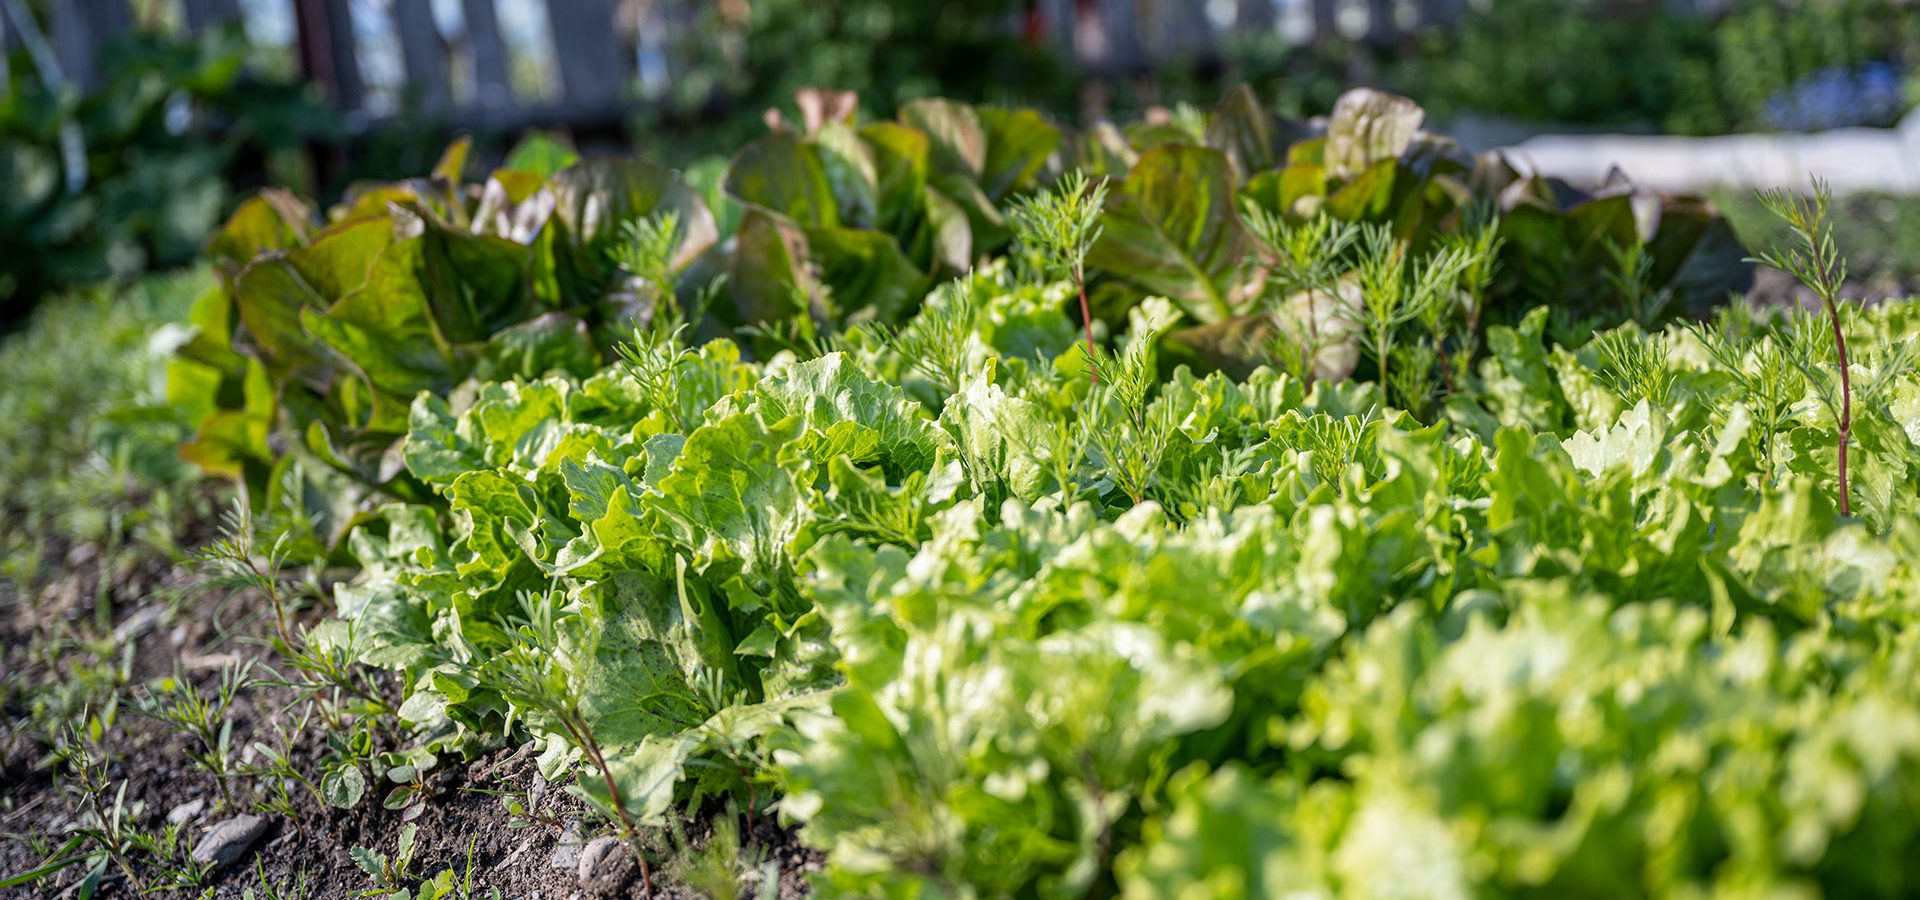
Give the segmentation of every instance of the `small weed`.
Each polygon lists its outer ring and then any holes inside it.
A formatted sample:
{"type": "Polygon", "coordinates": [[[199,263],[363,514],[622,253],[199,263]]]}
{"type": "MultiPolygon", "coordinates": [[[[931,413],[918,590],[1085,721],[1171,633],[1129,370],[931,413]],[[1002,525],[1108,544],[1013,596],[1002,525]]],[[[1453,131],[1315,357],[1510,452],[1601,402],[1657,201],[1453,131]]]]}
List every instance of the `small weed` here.
{"type": "Polygon", "coordinates": [[[724,813],[713,816],[711,835],[704,845],[695,848],[677,826],[670,832],[676,847],[676,860],[673,871],[677,880],[701,895],[712,898],[735,898],[743,895],[742,885],[749,875],[760,874],[762,897],[771,888],[777,889],[777,866],[771,866],[763,847],[743,847],[737,812],[729,807],[724,813]],[[762,871],[770,868],[773,876],[769,877],[762,871]]]}
{"type": "Polygon", "coordinates": [[[971,278],[961,278],[943,285],[927,303],[920,315],[904,328],[895,330],[876,325],[876,332],[888,350],[947,394],[958,392],[973,364],[974,333],[977,310],[971,278]]]}
{"type": "Polygon", "coordinates": [[[57,850],[43,857],[44,863],[27,872],[0,879],[0,886],[32,884],[75,865],[85,866],[88,873],[82,881],[81,894],[89,894],[101,883],[110,867],[117,871],[141,893],[197,887],[205,881],[208,869],[190,860],[177,827],[170,825],[158,832],[145,832],[135,824],[143,812],[143,803],[127,800],[128,782],[123,780],[116,786],[108,779],[108,761],[89,748],[77,732],[68,731],[58,751],[73,780],[63,785],[76,800],[81,816],[70,828],[69,839],[57,850]],[[158,873],[154,879],[141,878],[135,861],[143,860],[158,873]]]}
{"type": "Polygon", "coordinates": [[[407,884],[411,879],[411,870],[417,846],[418,825],[410,823],[402,827],[392,856],[363,846],[354,846],[349,853],[354,862],[372,881],[373,887],[358,893],[363,897],[397,895],[407,890],[407,884]]]}
{"type": "Polygon", "coordinates": [[[1090,182],[1084,173],[1076,170],[1064,177],[1054,191],[1040,193],[1018,202],[1010,212],[1019,244],[1038,258],[1045,278],[1070,280],[1076,289],[1085,330],[1085,348],[1090,359],[1096,356],[1091,313],[1086,291],[1086,258],[1102,233],[1100,219],[1107,197],[1106,181],[1090,182]]]}
{"type": "Polygon", "coordinates": [[[258,890],[251,886],[242,889],[242,900],[306,900],[309,891],[307,870],[303,867],[290,879],[285,881],[274,881],[267,876],[262,863],[256,859],[255,864],[255,872],[258,890]]]}
{"type": "MultiPolygon", "coordinates": [[[[252,755],[238,770],[238,774],[258,780],[261,793],[254,802],[258,811],[286,817],[304,831],[304,818],[296,801],[296,789],[303,790],[317,803],[343,805],[333,801],[345,799],[355,804],[364,792],[364,777],[345,776],[345,784],[335,783],[326,788],[316,784],[293,759],[294,748],[306,730],[307,720],[303,715],[290,725],[276,719],[271,724],[271,740],[255,740],[251,745],[252,755]],[[353,781],[357,778],[359,790],[353,791],[353,781]]],[[[322,777],[324,783],[330,773],[323,760],[322,777]]],[[[344,780],[336,774],[336,781],[344,780]]]]}
{"type": "Polygon", "coordinates": [[[272,612],[276,635],[283,644],[291,645],[290,623],[293,602],[300,597],[284,577],[288,558],[293,548],[290,532],[281,529],[265,547],[260,542],[262,531],[257,525],[252,511],[243,499],[237,499],[222,518],[222,536],[197,553],[194,558],[212,574],[201,587],[256,590],[267,598],[272,612]]]}
{"type": "Polygon", "coordinates": [[[159,722],[171,730],[190,739],[189,758],[196,766],[213,778],[226,808],[234,805],[229,781],[235,776],[232,737],[234,707],[240,696],[252,683],[251,674],[256,661],[249,659],[241,663],[224,667],[212,692],[202,692],[183,673],[164,679],[143,694],[137,708],[141,714],[159,722]]]}
{"type": "Polygon", "coordinates": [[[1613,393],[1630,406],[1644,401],[1656,408],[1664,407],[1671,401],[1675,375],[1668,363],[1669,353],[1667,341],[1659,334],[1648,335],[1621,329],[1600,335],[1593,343],[1599,363],[1594,373],[1613,393]]]}

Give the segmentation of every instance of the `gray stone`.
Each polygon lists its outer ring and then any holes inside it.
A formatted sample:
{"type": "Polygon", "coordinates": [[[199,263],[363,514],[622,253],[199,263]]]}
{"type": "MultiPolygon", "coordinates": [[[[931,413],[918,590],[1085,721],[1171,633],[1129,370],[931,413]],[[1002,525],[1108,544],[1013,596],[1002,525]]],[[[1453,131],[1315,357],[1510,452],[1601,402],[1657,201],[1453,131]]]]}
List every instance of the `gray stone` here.
{"type": "Polygon", "coordinates": [[[114,631],[115,641],[123,643],[139,636],[159,622],[166,613],[167,607],[163,604],[156,603],[142,608],[123,621],[114,631]]]}
{"type": "Polygon", "coordinates": [[[573,819],[568,821],[561,836],[555,846],[550,861],[551,868],[558,870],[573,871],[577,869],[584,841],[579,820],[573,819]]]}
{"type": "Polygon", "coordinates": [[[530,815],[538,812],[547,792],[548,786],[547,780],[536,771],[533,776],[528,794],[527,811],[530,815]]]}
{"type": "Polygon", "coordinates": [[[166,821],[170,824],[176,826],[183,826],[199,817],[206,809],[207,801],[203,798],[193,800],[180,804],[169,811],[166,816],[166,821]]]}
{"type": "Polygon", "coordinates": [[[618,837],[604,836],[589,842],[579,855],[577,873],[581,887],[590,897],[605,898],[620,896],[638,875],[638,864],[630,847],[618,837]]]}
{"type": "Polygon", "coordinates": [[[493,866],[493,871],[499,872],[508,870],[510,866],[529,850],[534,844],[534,836],[530,835],[522,839],[514,849],[493,866]]]}
{"type": "Polygon", "coordinates": [[[223,868],[239,860],[247,851],[266,831],[267,821],[260,816],[247,814],[234,817],[221,822],[213,827],[193,849],[191,857],[195,862],[211,866],[216,870],[223,868]]]}

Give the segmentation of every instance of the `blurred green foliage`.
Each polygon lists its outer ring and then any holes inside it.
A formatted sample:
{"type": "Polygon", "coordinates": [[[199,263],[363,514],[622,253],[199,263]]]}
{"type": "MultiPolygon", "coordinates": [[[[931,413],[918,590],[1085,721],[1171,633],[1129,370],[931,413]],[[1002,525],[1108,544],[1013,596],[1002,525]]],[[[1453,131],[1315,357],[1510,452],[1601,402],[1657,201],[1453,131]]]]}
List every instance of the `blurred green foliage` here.
{"type": "Polygon", "coordinates": [[[133,542],[166,550],[173,546],[179,505],[190,500],[180,489],[197,475],[177,454],[178,443],[191,434],[191,422],[168,405],[164,373],[175,346],[189,334],[173,322],[183,321],[193,300],[213,286],[204,268],[145,279],[123,289],[96,289],[52,299],[33,312],[18,331],[0,340],[0,470],[0,585],[32,583],[48,550],[86,543],[107,551],[133,542]]]}
{"type": "Polygon", "coordinates": [[[686,60],[684,71],[676,72],[661,103],[648,103],[631,131],[642,155],[675,164],[717,152],[728,152],[765,131],[760,115],[767,109],[788,108],[797,89],[815,87],[856,92],[866,117],[884,117],[909,100],[938,96],[965,101],[1037,106],[1062,111],[1070,108],[1074,86],[1065,59],[1050,46],[1026,42],[1012,24],[1026,5],[1018,0],[904,3],[893,0],[848,0],[825,3],[814,0],[732,0],[699,5],[692,27],[673,29],[683,38],[673,53],[686,60]]]}
{"type": "Polygon", "coordinates": [[[1789,3],[1772,0],[1740,0],[1722,17],[1689,15],[1669,11],[1669,4],[1627,0],[1504,0],[1475,10],[1461,27],[1428,32],[1413,49],[1384,67],[1384,80],[1422,101],[1440,117],[1474,110],[1516,119],[1611,126],[1641,126],[1678,134],[1708,134],[1764,128],[1766,101],[1820,72],[1885,61],[1911,68],[1920,57],[1920,8],[1895,0],[1829,0],[1789,3]]]}
{"type": "Polygon", "coordinates": [[[148,269],[190,261],[229,208],[231,172],[238,166],[286,180],[286,164],[306,139],[331,134],[337,127],[331,114],[302,85],[260,77],[247,64],[248,45],[238,28],[208,31],[187,39],[152,33],[136,34],[102,53],[113,61],[101,86],[84,94],[71,84],[49,86],[24,53],[10,56],[4,94],[0,94],[0,179],[9,187],[0,198],[0,316],[0,320],[16,319],[46,294],[70,287],[130,278],[148,269]]]}
{"type": "Polygon", "coordinates": [[[1227,35],[1215,63],[1198,67],[1190,60],[1168,59],[1152,76],[1111,85],[1114,108],[1126,111],[1145,104],[1209,103],[1225,84],[1248,83],[1284,114],[1300,116],[1325,109],[1342,90],[1355,85],[1382,86],[1414,98],[1442,123],[1470,112],[1521,121],[1693,134],[1713,134],[1798,127],[1777,103],[1798,89],[1802,103],[1870,105],[1851,91],[1806,91],[1809,83],[1834,73],[1857,74],[1874,63],[1904,79],[1905,103],[1862,112],[1862,124],[1886,126],[1920,96],[1920,6],[1900,0],[1738,0],[1719,14],[1686,14],[1649,0],[1498,0],[1471,6],[1459,24],[1422,30],[1403,42],[1383,46],[1348,40],[1301,48],[1276,35],[1227,35]]]}

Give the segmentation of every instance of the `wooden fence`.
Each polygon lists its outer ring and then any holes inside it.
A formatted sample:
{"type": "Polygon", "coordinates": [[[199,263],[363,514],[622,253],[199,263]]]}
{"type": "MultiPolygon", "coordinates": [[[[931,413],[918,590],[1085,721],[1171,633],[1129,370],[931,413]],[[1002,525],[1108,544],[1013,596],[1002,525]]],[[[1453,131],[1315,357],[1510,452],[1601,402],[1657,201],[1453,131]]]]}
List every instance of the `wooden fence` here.
{"type": "MultiPolygon", "coordinates": [[[[301,73],[322,87],[353,124],[365,125],[405,107],[425,111],[458,127],[511,129],[538,122],[566,125],[616,123],[643,87],[676,77],[673,49],[695,26],[698,9],[717,0],[457,0],[458,21],[451,26],[436,16],[434,0],[48,0],[43,27],[68,78],[94,85],[112,61],[97,58],[101,47],[138,24],[135,11],[173,10],[169,18],[190,30],[218,26],[268,9],[290,18],[301,73]],[[503,26],[507,13],[543,16],[547,38],[542,70],[556,82],[529,97],[511,83],[515,54],[503,26]],[[386,72],[383,84],[369,84],[370,68],[386,72]]],[[[1026,0],[1027,10],[1007,26],[1055,47],[1091,76],[1114,76],[1147,71],[1166,60],[1205,62],[1232,36],[1278,35],[1297,45],[1337,39],[1389,44],[1415,29],[1448,25],[1485,0],[1026,0]]],[[[1728,0],[1669,0],[1674,6],[1721,7],[1728,0]]],[[[25,0],[0,0],[0,11],[26,8],[25,0]]],[[[6,22],[5,41],[15,41],[16,23],[6,22]]]]}

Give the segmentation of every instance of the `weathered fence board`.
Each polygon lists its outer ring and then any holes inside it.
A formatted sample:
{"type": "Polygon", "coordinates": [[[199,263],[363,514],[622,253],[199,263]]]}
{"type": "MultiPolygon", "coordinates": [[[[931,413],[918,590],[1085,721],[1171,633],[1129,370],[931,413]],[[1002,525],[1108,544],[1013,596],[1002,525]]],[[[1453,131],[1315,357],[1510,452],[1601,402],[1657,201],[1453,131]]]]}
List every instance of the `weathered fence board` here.
{"type": "MultiPolygon", "coordinates": [[[[544,0],[559,88],[540,100],[514,97],[511,62],[495,0],[458,0],[464,27],[456,43],[441,33],[433,14],[434,0],[384,0],[398,45],[402,100],[458,125],[507,128],[522,121],[599,122],[614,120],[633,97],[660,97],[682,73],[675,61],[694,25],[697,0],[544,0]],[[464,89],[455,97],[455,61],[462,63],[464,89]],[[636,75],[647,82],[634,91],[636,75]]],[[[1336,38],[1343,4],[1364,6],[1370,17],[1364,40],[1391,43],[1400,33],[1396,5],[1408,2],[1419,24],[1453,21],[1469,0],[1233,0],[1227,21],[1214,21],[1208,0],[1033,0],[1026,13],[1009,17],[1008,28],[1053,45],[1089,75],[1112,77],[1146,73],[1168,61],[1204,63],[1218,58],[1222,42],[1233,36],[1277,33],[1281,10],[1306,6],[1314,41],[1336,38]]],[[[368,91],[361,69],[360,33],[353,16],[380,13],[381,4],[339,0],[289,0],[293,6],[301,68],[339,108],[351,113],[367,110],[368,91]]],[[[60,0],[46,5],[48,36],[69,76],[85,84],[98,84],[98,54],[105,41],[133,26],[133,0],[60,0]]],[[[195,31],[239,20],[245,11],[240,0],[181,0],[187,27],[195,31]]],[[[0,39],[12,41],[11,32],[0,28],[0,39]]]]}
{"type": "Polygon", "coordinates": [[[467,47],[471,60],[475,103],[483,108],[507,106],[512,100],[507,53],[503,43],[493,0],[462,0],[467,47]]]}
{"type": "Polygon", "coordinates": [[[1368,24],[1365,39],[1370,43],[1377,45],[1389,44],[1398,36],[1399,32],[1395,18],[1395,0],[1367,0],[1368,24]]]}
{"type": "Polygon", "coordinates": [[[1339,0],[1311,0],[1312,38],[1316,41],[1326,40],[1338,33],[1338,14],[1339,0]]]}
{"type": "Polygon", "coordinates": [[[346,112],[360,109],[364,96],[364,87],[358,65],[357,42],[353,27],[349,0],[293,0],[301,70],[308,78],[322,86],[335,106],[346,112]]]}
{"type": "MultiPolygon", "coordinates": [[[[423,110],[457,127],[512,128],[526,124],[601,125],[619,122],[628,104],[665,96],[685,73],[679,61],[697,35],[697,9],[713,0],[541,0],[549,24],[551,67],[559,84],[535,97],[515,97],[512,60],[496,0],[458,0],[463,26],[455,41],[442,34],[433,11],[436,0],[283,0],[293,6],[301,69],[358,126],[370,123],[368,88],[361,71],[363,49],[353,16],[389,14],[398,49],[402,108],[423,110]]],[[[1031,0],[1006,19],[1006,28],[1056,49],[1083,72],[1096,78],[1133,77],[1166,65],[1216,61],[1228,40],[1267,34],[1310,43],[1354,39],[1382,46],[1406,39],[1408,29],[1458,23],[1474,0],[1231,0],[1222,8],[1221,0],[1031,0]],[[1361,14],[1366,26],[1356,34],[1342,32],[1359,24],[1361,14]]],[[[69,78],[91,86],[100,83],[100,47],[133,26],[134,0],[54,0],[43,4],[45,32],[69,78]]],[[[241,0],[180,0],[188,28],[196,30],[232,22],[247,12],[241,0]]],[[[1723,11],[1728,0],[1663,0],[1678,10],[1707,14],[1723,11]]],[[[15,43],[15,29],[0,27],[0,41],[15,43]]]]}
{"type": "Polygon", "coordinates": [[[98,52],[133,28],[133,14],[129,0],[62,0],[51,5],[48,31],[55,53],[68,77],[87,87],[99,86],[102,78],[98,63],[98,52]]]}
{"type": "Polygon", "coordinates": [[[547,5],[565,105],[587,115],[599,115],[607,108],[617,106],[627,89],[633,65],[614,27],[615,4],[610,0],[548,0],[547,5]]]}
{"type": "Polygon", "coordinates": [[[187,28],[196,31],[221,26],[239,19],[241,15],[239,0],[184,0],[183,7],[187,28]]]}
{"type": "Polygon", "coordinates": [[[406,82],[406,94],[428,112],[445,109],[450,99],[450,81],[446,43],[442,38],[434,19],[431,0],[391,0],[390,10],[399,41],[406,82]]]}
{"type": "Polygon", "coordinates": [[[1148,32],[1151,40],[1146,43],[1152,57],[1189,62],[1209,61],[1216,56],[1217,38],[1215,29],[1207,14],[1204,4],[1194,4],[1172,0],[1148,0],[1152,24],[1148,32]]]}

